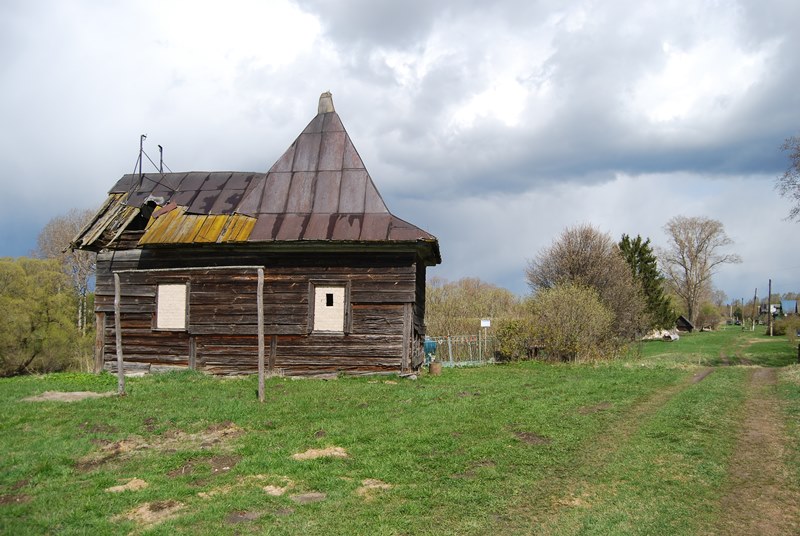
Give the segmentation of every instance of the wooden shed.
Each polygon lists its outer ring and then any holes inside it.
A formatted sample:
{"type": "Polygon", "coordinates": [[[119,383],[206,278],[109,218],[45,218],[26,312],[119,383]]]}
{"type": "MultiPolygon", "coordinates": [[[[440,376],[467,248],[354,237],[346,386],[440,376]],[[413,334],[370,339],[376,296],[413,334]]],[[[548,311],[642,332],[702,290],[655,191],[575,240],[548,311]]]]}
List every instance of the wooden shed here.
{"type": "Polygon", "coordinates": [[[676,320],[676,329],[681,332],[687,332],[691,333],[695,328],[691,321],[681,314],[676,320]]]}
{"type": "Polygon", "coordinates": [[[268,373],[291,375],[405,373],[418,369],[423,360],[426,268],[442,262],[436,237],[390,213],[335,111],[329,92],[321,95],[318,114],[267,172],[200,172],[131,174],[123,176],[110,191],[108,198],[92,220],[73,241],[72,247],[98,252],[95,307],[97,327],[96,367],[116,370],[116,339],[120,336],[125,370],[150,371],[189,367],[217,374],[256,373],[260,351],[268,373]]]}

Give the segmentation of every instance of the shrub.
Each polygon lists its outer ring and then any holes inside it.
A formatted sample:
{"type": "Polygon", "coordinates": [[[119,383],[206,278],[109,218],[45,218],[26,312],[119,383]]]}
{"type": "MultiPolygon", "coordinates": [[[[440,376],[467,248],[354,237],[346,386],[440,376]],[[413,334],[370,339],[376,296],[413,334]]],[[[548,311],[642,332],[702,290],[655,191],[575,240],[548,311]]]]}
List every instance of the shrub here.
{"type": "MultiPolygon", "coordinates": [[[[786,336],[791,344],[795,344],[797,337],[797,330],[800,329],[800,317],[792,315],[794,316],[788,316],[778,319],[773,322],[773,336],[786,336]]],[[[765,334],[769,335],[769,327],[767,327],[765,334]]]]}
{"type": "Polygon", "coordinates": [[[497,329],[496,336],[498,343],[497,353],[494,358],[499,361],[513,361],[523,359],[530,359],[532,356],[534,341],[533,331],[530,319],[512,319],[501,322],[497,329]]]}
{"type": "Polygon", "coordinates": [[[603,304],[596,289],[571,283],[564,283],[538,292],[531,301],[532,327],[537,339],[541,341],[548,356],[563,361],[606,359],[612,357],[618,348],[614,331],[614,316],[610,309],[603,304]]]}

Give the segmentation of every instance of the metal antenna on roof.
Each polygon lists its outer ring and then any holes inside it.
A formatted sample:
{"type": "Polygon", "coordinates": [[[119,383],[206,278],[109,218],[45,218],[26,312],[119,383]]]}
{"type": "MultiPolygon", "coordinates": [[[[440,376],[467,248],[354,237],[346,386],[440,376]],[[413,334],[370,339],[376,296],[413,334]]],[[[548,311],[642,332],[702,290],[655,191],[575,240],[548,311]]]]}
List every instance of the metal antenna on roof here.
{"type": "Polygon", "coordinates": [[[163,174],[163,147],[160,145],[158,145],[160,156],[159,168],[159,172],[163,174]]]}
{"type": "Polygon", "coordinates": [[[140,142],[139,165],[139,185],[141,185],[143,181],[142,167],[143,145],[143,141],[146,139],[147,135],[143,133],[140,137],[140,142]]]}

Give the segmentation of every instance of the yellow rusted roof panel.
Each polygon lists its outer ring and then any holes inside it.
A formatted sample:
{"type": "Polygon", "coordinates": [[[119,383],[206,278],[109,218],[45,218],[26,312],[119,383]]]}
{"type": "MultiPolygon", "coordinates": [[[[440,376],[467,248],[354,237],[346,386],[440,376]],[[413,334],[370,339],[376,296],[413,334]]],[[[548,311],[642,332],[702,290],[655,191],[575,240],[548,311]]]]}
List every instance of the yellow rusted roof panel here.
{"type": "Polygon", "coordinates": [[[235,214],[230,216],[225,230],[219,240],[222,242],[231,242],[246,241],[255,225],[256,219],[252,217],[238,214],[235,214]]]}
{"type": "Polygon", "coordinates": [[[238,214],[228,215],[208,215],[186,214],[186,207],[179,207],[156,218],[151,218],[142,237],[139,241],[139,245],[150,244],[204,243],[229,242],[239,242],[247,240],[256,223],[256,219],[252,217],[238,214]]]}
{"type": "Polygon", "coordinates": [[[198,233],[195,239],[195,242],[206,243],[212,243],[217,241],[225,226],[225,224],[228,218],[224,215],[218,215],[214,216],[208,216],[198,233]]]}

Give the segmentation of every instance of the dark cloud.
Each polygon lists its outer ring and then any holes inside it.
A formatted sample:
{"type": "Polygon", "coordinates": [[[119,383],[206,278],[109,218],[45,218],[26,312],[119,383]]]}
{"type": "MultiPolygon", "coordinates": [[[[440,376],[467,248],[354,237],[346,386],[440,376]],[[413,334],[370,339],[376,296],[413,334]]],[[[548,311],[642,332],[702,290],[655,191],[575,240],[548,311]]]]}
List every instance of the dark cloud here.
{"type": "MultiPolygon", "coordinates": [[[[504,1],[387,2],[299,0],[297,6],[236,0],[223,7],[176,1],[97,5],[93,2],[4,2],[0,7],[0,111],[5,127],[0,133],[0,162],[5,175],[0,214],[4,255],[27,253],[35,244],[36,230],[58,213],[99,203],[114,180],[134,167],[140,133],[148,133],[147,148],[154,157],[162,144],[172,170],[266,170],[315,114],[318,93],[331,89],[340,116],[391,209],[440,236],[446,264],[437,270],[446,276],[479,275],[524,293],[521,277],[523,262],[568,224],[590,222],[610,232],[647,233],[657,242],[661,226],[672,215],[686,212],[723,218],[727,226],[731,207],[746,211],[754,190],[778,223],[755,220],[733,230],[741,235],[745,258],[760,258],[754,242],[771,230],[788,237],[794,228],[780,222],[787,208],[771,189],[770,180],[787,165],[779,143],[800,130],[800,62],[796,61],[800,4],[794,1],[724,1],[709,3],[616,1],[612,2],[504,1]],[[711,195],[724,189],[724,205],[711,195]]],[[[737,267],[728,280],[734,286],[761,268],[737,267]]]]}

